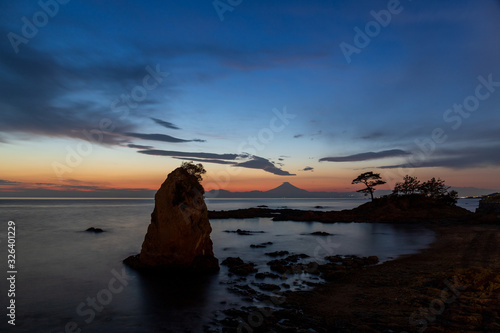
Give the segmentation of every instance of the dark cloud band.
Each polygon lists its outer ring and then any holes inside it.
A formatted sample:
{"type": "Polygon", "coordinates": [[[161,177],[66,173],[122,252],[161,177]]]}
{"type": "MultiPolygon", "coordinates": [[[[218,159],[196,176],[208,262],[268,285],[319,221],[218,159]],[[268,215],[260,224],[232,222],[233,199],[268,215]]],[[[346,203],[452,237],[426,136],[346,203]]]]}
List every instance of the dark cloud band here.
{"type": "Polygon", "coordinates": [[[410,155],[410,153],[403,150],[395,149],[393,150],[389,150],[378,152],[369,152],[352,155],[339,157],[326,157],[319,160],[321,162],[325,161],[332,162],[356,162],[363,161],[374,160],[393,157],[401,157],[410,155]]]}

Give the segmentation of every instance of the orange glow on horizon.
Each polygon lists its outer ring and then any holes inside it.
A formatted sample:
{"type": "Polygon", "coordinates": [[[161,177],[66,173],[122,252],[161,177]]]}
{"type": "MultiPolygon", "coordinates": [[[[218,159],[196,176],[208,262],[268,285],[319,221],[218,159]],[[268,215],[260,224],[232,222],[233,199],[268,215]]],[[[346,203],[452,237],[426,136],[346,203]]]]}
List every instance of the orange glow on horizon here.
{"type": "MultiPolygon", "coordinates": [[[[0,185],[0,191],[14,194],[25,189],[45,189],[59,191],[76,191],[88,192],[94,189],[103,190],[109,189],[146,190],[157,191],[166,178],[167,175],[180,165],[181,161],[145,155],[130,159],[126,152],[101,148],[97,149],[92,157],[86,158],[76,167],[59,179],[53,169],[53,161],[64,162],[62,153],[54,155],[44,155],[42,147],[36,149],[22,146],[16,150],[5,149],[15,157],[11,162],[0,165],[1,178],[5,183],[0,185]]],[[[380,173],[387,184],[377,187],[381,190],[392,189],[395,182],[401,181],[404,175],[395,169],[372,169],[355,165],[350,168],[346,165],[328,164],[314,165],[314,171],[303,171],[303,165],[290,163],[286,170],[297,175],[293,176],[280,176],[258,169],[242,168],[206,163],[207,172],[202,183],[206,191],[217,189],[224,189],[232,192],[267,191],[279,186],[284,182],[288,182],[297,187],[312,192],[352,192],[360,189],[360,185],[351,185],[352,179],[363,172],[371,170],[380,173]]],[[[448,186],[463,187],[473,187],[485,189],[500,189],[497,167],[461,170],[452,170],[444,168],[424,168],[409,170],[422,181],[435,177],[443,179],[448,186]]],[[[61,152],[65,152],[63,146],[61,152]]]]}

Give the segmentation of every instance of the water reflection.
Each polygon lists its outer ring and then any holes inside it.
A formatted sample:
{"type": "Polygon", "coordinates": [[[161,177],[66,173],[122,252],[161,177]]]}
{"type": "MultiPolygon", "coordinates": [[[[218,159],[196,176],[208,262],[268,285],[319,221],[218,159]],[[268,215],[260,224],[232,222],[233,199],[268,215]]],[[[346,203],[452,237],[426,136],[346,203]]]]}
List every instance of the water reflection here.
{"type": "Polygon", "coordinates": [[[138,274],[137,285],[139,289],[139,294],[142,304],[142,310],[149,318],[147,325],[159,330],[166,329],[182,331],[190,328],[194,332],[201,332],[203,324],[211,317],[212,311],[215,308],[213,290],[218,284],[218,275],[202,276],[184,275],[177,272],[153,274],[138,274]]]}

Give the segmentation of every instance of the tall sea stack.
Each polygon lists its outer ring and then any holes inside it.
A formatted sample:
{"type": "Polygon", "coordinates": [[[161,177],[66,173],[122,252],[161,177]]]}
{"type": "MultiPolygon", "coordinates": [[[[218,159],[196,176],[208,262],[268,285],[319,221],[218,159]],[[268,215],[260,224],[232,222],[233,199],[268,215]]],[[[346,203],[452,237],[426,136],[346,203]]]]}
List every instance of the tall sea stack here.
{"type": "Polygon", "coordinates": [[[197,177],[183,167],[179,167],[169,174],[167,178],[155,195],[155,206],[147,232],[139,255],[129,257],[123,261],[133,268],[142,269],[172,269],[185,271],[206,272],[213,272],[219,270],[219,263],[213,252],[213,246],[210,236],[212,230],[209,222],[207,208],[203,198],[204,190],[197,177]]]}

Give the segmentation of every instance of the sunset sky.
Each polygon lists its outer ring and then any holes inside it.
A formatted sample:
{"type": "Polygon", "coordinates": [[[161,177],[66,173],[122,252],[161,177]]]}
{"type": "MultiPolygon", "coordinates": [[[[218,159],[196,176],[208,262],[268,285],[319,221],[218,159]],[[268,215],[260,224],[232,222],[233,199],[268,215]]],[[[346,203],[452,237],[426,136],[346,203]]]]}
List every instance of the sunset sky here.
{"type": "Polygon", "coordinates": [[[234,191],[271,189],[286,181],[310,191],[351,191],[360,188],[350,182],[360,173],[370,171],[381,173],[389,189],[407,173],[424,180],[438,176],[453,186],[500,190],[500,0],[442,1],[422,0],[358,1],[284,1],[238,0],[170,1],[24,0],[0,2],[0,195],[54,193],[45,190],[84,191],[157,189],[170,171],[185,161],[202,162],[208,172],[203,183],[206,190],[221,188],[234,191]]]}

